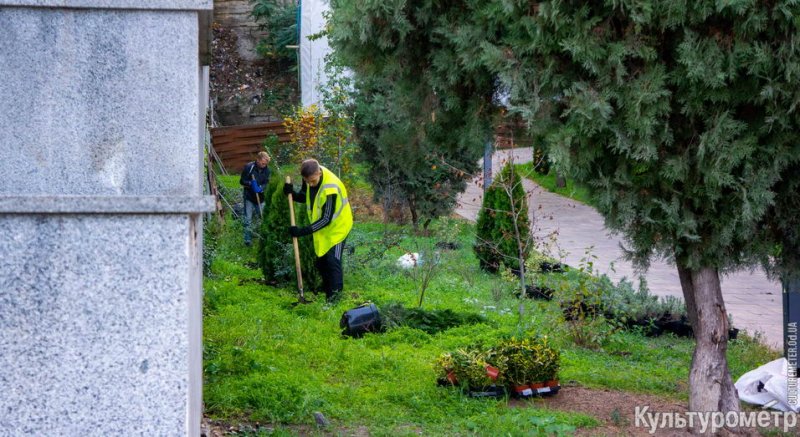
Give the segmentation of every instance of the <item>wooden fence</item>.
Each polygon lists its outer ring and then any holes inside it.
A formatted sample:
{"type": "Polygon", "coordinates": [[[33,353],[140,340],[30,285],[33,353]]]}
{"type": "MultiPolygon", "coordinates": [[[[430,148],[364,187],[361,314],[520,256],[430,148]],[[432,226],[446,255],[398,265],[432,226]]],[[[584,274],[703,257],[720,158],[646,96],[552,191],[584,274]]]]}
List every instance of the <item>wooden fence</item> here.
{"type": "Polygon", "coordinates": [[[513,125],[511,121],[506,121],[495,128],[495,147],[498,149],[505,149],[527,147],[531,147],[533,142],[523,126],[518,123],[513,125]]]}
{"type": "MultiPolygon", "coordinates": [[[[256,124],[220,127],[211,129],[212,144],[214,149],[228,172],[239,172],[249,162],[255,160],[255,155],[264,149],[262,145],[265,139],[272,135],[276,135],[281,143],[289,143],[290,135],[282,122],[268,122],[256,124]]],[[[500,149],[515,147],[528,147],[532,145],[532,141],[519,126],[513,126],[507,122],[495,128],[495,146],[500,149]]]]}
{"type": "Polygon", "coordinates": [[[281,143],[289,142],[289,133],[281,121],[244,125],[220,127],[211,129],[211,138],[213,147],[228,172],[239,172],[249,162],[254,160],[257,152],[264,150],[262,145],[265,139],[272,135],[276,135],[281,143]]]}

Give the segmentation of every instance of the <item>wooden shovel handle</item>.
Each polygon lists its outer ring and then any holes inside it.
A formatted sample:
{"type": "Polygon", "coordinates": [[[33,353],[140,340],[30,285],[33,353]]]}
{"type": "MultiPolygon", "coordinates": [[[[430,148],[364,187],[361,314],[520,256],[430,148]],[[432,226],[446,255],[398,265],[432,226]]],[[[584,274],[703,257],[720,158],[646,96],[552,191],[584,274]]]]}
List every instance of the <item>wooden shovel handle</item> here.
{"type": "MultiPolygon", "coordinates": [[[[257,204],[259,213],[259,218],[263,219],[263,214],[261,208],[261,203],[259,193],[255,192],[254,194],[255,194],[257,200],[257,204]]],[[[257,180],[255,178],[255,175],[251,175],[251,179],[253,180],[257,180]]]]}
{"type": "MultiPolygon", "coordinates": [[[[303,298],[303,286],[299,248],[297,237],[292,237],[293,243],[295,262],[298,286],[299,292],[303,298]]],[[[293,197],[292,193],[288,193],[288,197],[290,213],[290,226],[296,226],[295,217],[293,202],[293,197]]],[[[286,183],[291,184],[291,180],[290,176],[286,176],[286,183]]]]}

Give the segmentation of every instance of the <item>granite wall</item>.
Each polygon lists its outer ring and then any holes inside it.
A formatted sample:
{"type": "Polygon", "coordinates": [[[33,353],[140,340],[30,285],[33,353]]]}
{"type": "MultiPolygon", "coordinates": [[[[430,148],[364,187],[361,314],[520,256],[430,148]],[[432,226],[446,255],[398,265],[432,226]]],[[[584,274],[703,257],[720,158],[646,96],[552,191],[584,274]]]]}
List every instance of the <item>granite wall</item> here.
{"type": "Polygon", "coordinates": [[[202,195],[201,124],[204,112],[201,66],[198,60],[200,27],[211,8],[211,0],[0,0],[0,127],[0,294],[0,435],[199,435],[201,408],[202,213],[213,209],[213,199],[202,195]]]}

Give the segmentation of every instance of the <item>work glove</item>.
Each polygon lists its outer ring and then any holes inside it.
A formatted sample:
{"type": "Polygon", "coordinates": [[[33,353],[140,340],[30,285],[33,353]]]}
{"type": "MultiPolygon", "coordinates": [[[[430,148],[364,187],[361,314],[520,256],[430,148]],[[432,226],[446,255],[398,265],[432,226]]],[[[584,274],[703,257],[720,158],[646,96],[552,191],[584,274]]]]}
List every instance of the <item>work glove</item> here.
{"type": "Polygon", "coordinates": [[[290,183],[285,183],[283,189],[284,196],[285,195],[294,194],[294,188],[292,184],[290,183]]]}
{"type": "Polygon", "coordinates": [[[254,179],[250,181],[250,186],[253,192],[257,193],[261,193],[264,191],[263,190],[259,185],[255,179],[254,179]]]}
{"type": "Polygon", "coordinates": [[[300,228],[296,226],[290,226],[289,229],[289,234],[293,237],[301,237],[307,235],[309,235],[311,232],[309,227],[306,227],[300,228]]]}

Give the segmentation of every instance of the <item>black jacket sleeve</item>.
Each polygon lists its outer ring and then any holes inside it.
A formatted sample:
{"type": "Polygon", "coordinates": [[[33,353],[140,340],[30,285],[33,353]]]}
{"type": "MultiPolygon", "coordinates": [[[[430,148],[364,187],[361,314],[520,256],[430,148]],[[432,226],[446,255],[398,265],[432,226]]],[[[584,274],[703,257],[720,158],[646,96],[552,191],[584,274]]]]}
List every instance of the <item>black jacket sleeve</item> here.
{"type": "Polygon", "coordinates": [[[255,162],[252,162],[245,165],[240,176],[240,185],[241,185],[249,189],[251,177],[250,176],[253,170],[253,166],[255,165],[255,162]]]}
{"type": "Polygon", "coordinates": [[[297,203],[306,203],[306,191],[308,188],[305,182],[302,183],[302,184],[299,192],[293,192],[293,200],[297,203]]]}

